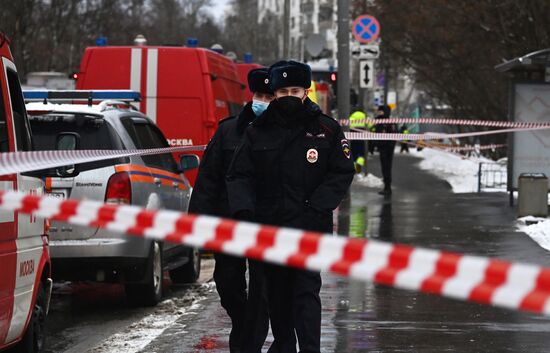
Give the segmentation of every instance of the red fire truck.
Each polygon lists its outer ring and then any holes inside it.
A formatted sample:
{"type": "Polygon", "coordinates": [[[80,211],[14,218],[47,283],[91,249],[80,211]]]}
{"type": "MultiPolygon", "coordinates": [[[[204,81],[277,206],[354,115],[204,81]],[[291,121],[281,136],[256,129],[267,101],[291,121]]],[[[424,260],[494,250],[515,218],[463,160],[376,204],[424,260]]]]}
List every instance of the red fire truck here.
{"type": "MultiPolygon", "coordinates": [[[[138,108],[157,123],[166,136],[171,146],[190,145],[206,145],[214,133],[220,119],[240,112],[244,101],[243,94],[246,87],[239,78],[235,64],[225,56],[205,48],[154,46],[106,46],[104,47],[89,47],[85,51],[77,78],[76,89],[129,89],[139,91],[143,99],[138,108]]],[[[196,171],[187,176],[193,184],[196,176],[196,171]]]]}
{"type": "MultiPolygon", "coordinates": [[[[0,276],[0,350],[11,347],[20,352],[40,352],[44,344],[44,323],[48,310],[52,286],[48,242],[45,229],[45,221],[32,216],[11,212],[0,211],[0,268],[2,272],[0,276]]],[[[0,33],[0,153],[31,150],[31,136],[24,103],[16,68],[8,46],[9,42],[6,36],[0,33]]],[[[18,190],[38,194],[43,193],[43,182],[38,178],[18,174],[0,175],[0,190],[18,190]]]]}

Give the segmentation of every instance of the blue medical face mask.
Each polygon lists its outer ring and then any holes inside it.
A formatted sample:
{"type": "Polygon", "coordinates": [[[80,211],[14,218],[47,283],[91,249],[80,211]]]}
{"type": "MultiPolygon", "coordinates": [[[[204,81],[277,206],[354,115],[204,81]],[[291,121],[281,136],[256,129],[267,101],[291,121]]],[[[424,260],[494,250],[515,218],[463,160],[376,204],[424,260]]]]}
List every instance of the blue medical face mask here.
{"type": "Polygon", "coordinates": [[[261,115],[267,108],[269,105],[269,103],[257,100],[253,100],[252,103],[252,109],[254,113],[257,117],[261,115]]]}

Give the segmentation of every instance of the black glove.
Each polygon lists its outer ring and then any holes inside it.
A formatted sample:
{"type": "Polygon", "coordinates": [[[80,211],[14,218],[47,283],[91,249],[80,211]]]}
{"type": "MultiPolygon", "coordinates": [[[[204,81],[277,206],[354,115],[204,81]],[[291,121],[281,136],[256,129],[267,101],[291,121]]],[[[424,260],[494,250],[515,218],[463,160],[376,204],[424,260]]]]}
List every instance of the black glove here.
{"type": "Polygon", "coordinates": [[[248,210],[240,210],[235,213],[234,218],[237,220],[251,222],[255,221],[254,220],[254,214],[252,211],[248,210]]]}
{"type": "Polygon", "coordinates": [[[309,205],[309,202],[306,202],[304,209],[303,220],[303,224],[302,228],[305,230],[316,231],[323,231],[325,227],[324,226],[327,220],[327,215],[323,212],[314,208],[309,205]]]}

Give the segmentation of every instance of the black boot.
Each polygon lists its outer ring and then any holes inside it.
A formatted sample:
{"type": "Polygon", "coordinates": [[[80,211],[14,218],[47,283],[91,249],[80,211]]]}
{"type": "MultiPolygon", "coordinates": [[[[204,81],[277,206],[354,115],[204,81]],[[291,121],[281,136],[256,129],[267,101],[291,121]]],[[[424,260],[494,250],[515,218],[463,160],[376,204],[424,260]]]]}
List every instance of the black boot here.
{"type": "Polygon", "coordinates": [[[388,186],[385,186],[383,190],[379,192],[378,193],[378,194],[386,196],[390,196],[392,193],[392,191],[391,186],[387,185],[388,186]]]}

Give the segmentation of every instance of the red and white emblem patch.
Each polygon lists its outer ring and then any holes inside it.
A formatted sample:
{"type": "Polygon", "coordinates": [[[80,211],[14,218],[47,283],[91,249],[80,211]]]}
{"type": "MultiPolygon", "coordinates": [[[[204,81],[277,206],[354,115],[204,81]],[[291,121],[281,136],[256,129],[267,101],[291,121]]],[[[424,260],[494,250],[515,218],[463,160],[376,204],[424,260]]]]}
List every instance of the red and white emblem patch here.
{"type": "Polygon", "coordinates": [[[306,158],[309,163],[316,163],[318,159],[318,151],[315,149],[309,149],[306,154],[306,158]]]}

